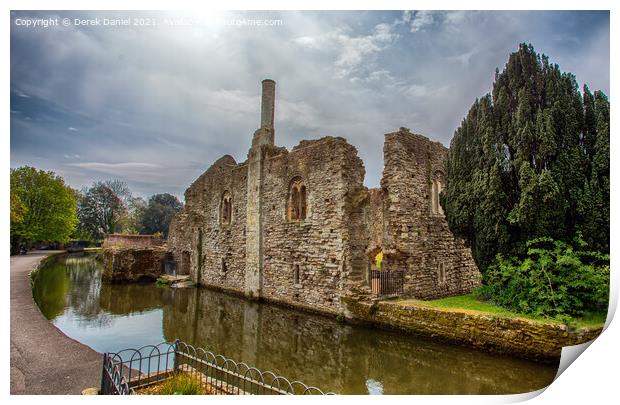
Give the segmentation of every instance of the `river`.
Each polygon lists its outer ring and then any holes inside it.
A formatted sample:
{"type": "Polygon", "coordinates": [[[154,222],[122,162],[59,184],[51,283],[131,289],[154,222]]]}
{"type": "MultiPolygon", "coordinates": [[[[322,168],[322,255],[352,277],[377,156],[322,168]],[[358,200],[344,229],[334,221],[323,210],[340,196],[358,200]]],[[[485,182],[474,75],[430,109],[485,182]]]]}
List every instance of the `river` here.
{"type": "Polygon", "coordinates": [[[259,303],[203,288],[175,289],[154,284],[108,284],[101,281],[101,264],[90,254],[72,254],[55,257],[44,265],[35,277],[33,295],[43,314],[68,336],[101,353],[180,339],[197,347],[203,347],[238,361],[319,387],[323,390],[343,394],[501,394],[530,392],[551,384],[559,364],[543,364],[432,341],[428,339],[382,330],[338,323],[335,319],[306,313],[265,303],[259,303]]]}

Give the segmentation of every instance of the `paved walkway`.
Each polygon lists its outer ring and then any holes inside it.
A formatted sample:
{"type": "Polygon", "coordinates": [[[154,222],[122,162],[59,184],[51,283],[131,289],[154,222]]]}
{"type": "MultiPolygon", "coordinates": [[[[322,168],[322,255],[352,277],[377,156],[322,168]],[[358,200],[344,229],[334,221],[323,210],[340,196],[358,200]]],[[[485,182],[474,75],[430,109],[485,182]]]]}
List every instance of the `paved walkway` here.
{"type": "Polygon", "coordinates": [[[84,388],[99,386],[102,361],[102,355],[65,335],[43,316],[33,299],[28,275],[39,263],[43,258],[55,252],[51,251],[33,251],[26,255],[12,256],[10,262],[10,394],[80,394],[84,388]]]}

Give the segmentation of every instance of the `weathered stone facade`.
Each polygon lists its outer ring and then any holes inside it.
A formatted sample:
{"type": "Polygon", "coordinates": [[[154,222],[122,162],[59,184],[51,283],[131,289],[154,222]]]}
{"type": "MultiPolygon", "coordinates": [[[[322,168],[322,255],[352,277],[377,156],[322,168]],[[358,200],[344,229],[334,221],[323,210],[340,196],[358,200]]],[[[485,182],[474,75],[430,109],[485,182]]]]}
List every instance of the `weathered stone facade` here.
{"type": "Polygon", "coordinates": [[[107,282],[134,282],[148,279],[155,280],[161,275],[165,273],[165,263],[173,259],[172,255],[163,247],[108,247],[103,249],[102,254],[103,268],[102,279],[107,282]]]}
{"type": "Polygon", "coordinates": [[[122,248],[127,247],[135,248],[140,247],[149,247],[164,246],[164,240],[153,235],[122,234],[107,234],[103,243],[103,248],[116,247],[122,248]]]}
{"type": "Polygon", "coordinates": [[[365,170],[355,148],[340,136],[302,142],[290,151],[274,144],[275,81],[267,80],[263,82],[263,101],[260,128],[255,132],[247,161],[238,163],[228,155],[218,160],[185,191],[186,206],[171,223],[167,248],[174,254],[178,274],[190,274],[199,284],[333,314],[343,312],[342,298],[353,292],[368,292],[369,272],[373,258],[381,250],[384,254],[384,270],[404,270],[404,296],[431,298],[468,292],[480,283],[480,276],[468,248],[450,232],[437,199],[443,185],[443,163],[448,150],[442,145],[402,128],[398,132],[386,135],[384,149],[385,167],[380,189],[367,189],[363,184],[365,170]]]}

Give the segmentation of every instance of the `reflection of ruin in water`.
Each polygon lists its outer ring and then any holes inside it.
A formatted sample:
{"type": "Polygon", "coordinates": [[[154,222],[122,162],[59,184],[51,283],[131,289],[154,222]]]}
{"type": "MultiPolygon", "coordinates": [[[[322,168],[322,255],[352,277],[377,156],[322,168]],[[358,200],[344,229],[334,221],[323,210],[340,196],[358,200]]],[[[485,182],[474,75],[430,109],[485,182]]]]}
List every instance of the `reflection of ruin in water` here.
{"type": "MultiPolygon", "coordinates": [[[[55,295],[46,300],[37,300],[43,306],[64,307],[64,313],[52,315],[55,324],[73,322],[76,326],[69,331],[71,337],[89,345],[93,328],[118,339],[119,349],[133,345],[126,342],[137,337],[144,341],[155,344],[164,339],[171,341],[177,338],[249,364],[338,393],[366,393],[370,390],[377,393],[510,393],[530,391],[544,387],[553,380],[558,365],[543,365],[503,356],[491,355],[482,352],[390,332],[341,324],[331,319],[275,306],[248,301],[238,297],[203,289],[176,289],[148,284],[101,284],[100,268],[90,256],[71,257],[50,262],[43,271],[62,271],[63,280],[57,273],[54,279],[59,284],[69,284],[65,297],[55,295]],[[131,323],[131,327],[119,327],[120,323],[105,321],[123,319],[131,323]]],[[[35,285],[35,297],[42,287],[35,285]]]]}

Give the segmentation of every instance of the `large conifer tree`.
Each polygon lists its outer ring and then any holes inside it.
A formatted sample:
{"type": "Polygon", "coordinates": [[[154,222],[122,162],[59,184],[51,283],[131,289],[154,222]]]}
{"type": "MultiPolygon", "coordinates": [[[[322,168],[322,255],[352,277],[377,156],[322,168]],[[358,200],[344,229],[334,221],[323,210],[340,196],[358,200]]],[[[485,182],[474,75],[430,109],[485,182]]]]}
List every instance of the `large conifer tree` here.
{"type": "Polygon", "coordinates": [[[531,45],[521,44],[518,51],[511,55],[503,71],[497,70],[492,92],[474,103],[452,140],[447,163],[447,186],[441,198],[451,229],[469,242],[478,265],[484,270],[497,253],[523,255],[526,240],[544,236],[570,241],[579,230],[591,248],[607,252],[609,248],[609,101],[600,90],[592,94],[585,85],[582,97],[573,74],[561,72],[558,64],[550,64],[548,58],[537,54],[531,45]]]}

